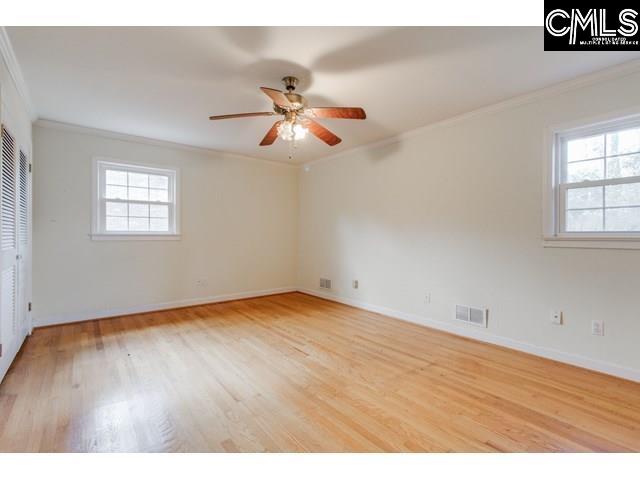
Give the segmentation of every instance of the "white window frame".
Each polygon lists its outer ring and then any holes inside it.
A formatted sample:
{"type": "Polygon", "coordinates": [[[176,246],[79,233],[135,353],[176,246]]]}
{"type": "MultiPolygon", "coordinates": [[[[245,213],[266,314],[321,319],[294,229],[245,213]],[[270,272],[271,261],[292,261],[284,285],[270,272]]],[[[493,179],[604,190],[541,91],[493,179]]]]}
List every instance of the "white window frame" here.
{"type": "MultiPolygon", "coordinates": [[[[180,240],[180,209],[179,180],[180,174],[179,169],[170,167],[159,167],[150,165],[128,162],[105,157],[93,157],[92,190],[92,224],[90,236],[91,240],[180,240]],[[169,232],[106,232],[104,214],[106,201],[104,193],[105,184],[104,180],[105,172],[109,167],[130,172],[164,175],[169,177],[169,202],[157,202],[169,205],[169,232]]],[[[149,204],[154,202],[143,201],[139,203],[149,204]]]]}
{"type": "Polygon", "coordinates": [[[622,178],[570,183],[562,183],[564,164],[563,159],[566,154],[566,142],[572,139],[640,126],[640,106],[601,116],[549,127],[546,131],[545,138],[543,205],[543,246],[550,247],[640,249],[640,232],[564,232],[566,189],[578,187],[591,187],[640,182],[640,176],[622,178]]]}

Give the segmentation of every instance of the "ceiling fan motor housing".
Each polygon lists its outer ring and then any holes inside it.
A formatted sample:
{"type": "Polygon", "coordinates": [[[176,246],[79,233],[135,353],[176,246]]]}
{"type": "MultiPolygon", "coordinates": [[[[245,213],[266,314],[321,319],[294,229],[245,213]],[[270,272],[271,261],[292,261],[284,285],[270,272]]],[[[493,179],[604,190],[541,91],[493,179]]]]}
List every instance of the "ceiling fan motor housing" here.
{"type": "Polygon", "coordinates": [[[289,101],[291,106],[287,108],[284,108],[274,103],[274,111],[279,114],[284,114],[291,111],[300,113],[308,105],[306,100],[301,94],[293,93],[298,83],[298,78],[291,76],[287,76],[282,79],[287,91],[283,93],[289,101]]]}

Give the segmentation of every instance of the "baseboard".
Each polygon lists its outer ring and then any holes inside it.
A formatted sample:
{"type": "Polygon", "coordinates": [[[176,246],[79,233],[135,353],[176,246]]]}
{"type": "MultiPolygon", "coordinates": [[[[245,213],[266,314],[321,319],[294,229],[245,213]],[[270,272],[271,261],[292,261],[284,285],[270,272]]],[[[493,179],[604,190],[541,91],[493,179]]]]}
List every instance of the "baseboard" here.
{"type": "Polygon", "coordinates": [[[427,318],[416,314],[412,314],[325,292],[303,288],[296,289],[303,293],[333,301],[409,322],[448,332],[460,336],[520,351],[560,362],[633,381],[640,382],[640,371],[615,364],[604,362],[579,355],[548,348],[493,334],[485,330],[481,330],[474,327],[465,327],[427,318]]]}
{"type": "Polygon", "coordinates": [[[35,328],[90,320],[157,311],[222,302],[279,294],[297,291],[296,287],[281,287],[277,288],[219,295],[196,298],[138,306],[117,308],[93,311],[87,311],[41,317],[34,317],[34,324],[35,328]]]}

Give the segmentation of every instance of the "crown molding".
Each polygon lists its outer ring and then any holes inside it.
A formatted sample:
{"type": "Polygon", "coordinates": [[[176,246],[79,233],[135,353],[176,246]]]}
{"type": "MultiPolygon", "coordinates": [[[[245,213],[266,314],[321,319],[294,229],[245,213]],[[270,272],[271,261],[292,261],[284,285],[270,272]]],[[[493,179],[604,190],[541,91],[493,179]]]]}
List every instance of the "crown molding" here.
{"type": "Polygon", "coordinates": [[[0,27],[0,55],[3,59],[12,78],[16,88],[26,107],[28,114],[32,121],[36,120],[37,114],[33,104],[19,64],[16,57],[9,37],[5,27],[0,27]]]}
{"type": "Polygon", "coordinates": [[[260,158],[212,149],[145,137],[89,127],[52,120],[39,118],[32,124],[36,127],[58,130],[96,136],[104,138],[160,147],[170,148],[207,155],[223,156],[246,161],[260,162],[278,166],[298,169],[301,165],[260,158]]]}
{"type": "Polygon", "coordinates": [[[514,108],[594,84],[640,72],[640,60],[634,60],[568,80],[502,101],[492,104],[458,115],[375,141],[300,164],[304,169],[308,169],[312,165],[339,158],[361,151],[377,148],[409,139],[436,128],[452,125],[476,117],[514,108]]]}

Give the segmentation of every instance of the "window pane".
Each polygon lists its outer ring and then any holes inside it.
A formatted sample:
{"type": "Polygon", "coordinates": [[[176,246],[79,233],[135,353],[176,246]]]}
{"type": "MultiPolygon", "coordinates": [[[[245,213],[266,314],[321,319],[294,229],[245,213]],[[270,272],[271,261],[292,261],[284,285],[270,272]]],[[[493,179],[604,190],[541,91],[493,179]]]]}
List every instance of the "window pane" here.
{"type": "Polygon", "coordinates": [[[160,218],[168,218],[168,206],[166,205],[150,205],[150,215],[151,217],[160,218]]]}
{"type": "Polygon", "coordinates": [[[640,183],[611,185],[605,187],[606,207],[620,206],[640,206],[640,183]]]}
{"type": "Polygon", "coordinates": [[[149,231],[149,219],[147,218],[129,217],[129,230],[134,231],[149,231]]]}
{"type": "Polygon", "coordinates": [[[123,203],[110,202],[106,202],[106,216],[127,216],[127,204],[123,203]]]}
{"type": "Polygon", "coordinates": [[[607,134],[607,156],[628,153],[633,153],[640,152],[640,128],[635,128],[607,134]]]}
{"type": "Polygon", "coordinates": [[[614,208],[610,209],[606,209],[606,231],[617,231],[621,232],[628,231],[640,231],[640,208],[614,208]]]}
{"type": "Polygon", "coordinates": [[[142,187],[147,188],[149,183],[149,174],[135,173],[129,172],[128,174],[129,186],[138,187],[142,187]]]}
{"type": "Polygon", "coordinates": [[[149,187],[152,188],[164,189],[168,189],[168,178],[167,176],[157,175],[149,175],[149,187]]]}
{"type": "Polygon", "coordinates": [[[149,215],[149,205],[145,204],[136,204],[132,203],[130,204],[129,205],[129,215],[133,217],[148,217],[149,215]]]}
{"type": "Polygon", "coordinates": [[[126,231],[128,228],[127,217],[114,217],[106,216],[106,231],[126,231]]]}
{"type": "Polygon", "coordinates": [[[107,185],[105,188],[105,197],[109,199],[120,199],[127,200],[127,187],[107,185]]]}
{"type": "Polygon", "coordinates": [[[168,202],[168,191],[166,190],[150,189],[149,191],[150,193],[149,200],[152,201],[168,202]]]}
{"type": "Polygon", "coordinates": [[[102,197],[97,199],[98,211],[94,212],[98,217],[104,216],[101,221],[104,233],[112,233],[119,234],[153,232],[160,234],[168,234],[173,232],[173,213],[176,206],[173,196],[175,176],[167,170],[137,167],[106,162],[99,162],[97,172],[101,183],[99,192],[102,197]]]}
{"type": "Polygon", "coordinates": [[[634,155],[626,155],[617,157],[607,158],[607,178],[620,178],[632,176],[640,176],[640,154],[634,155]]]}
{"type": "Polygon", "coordinates": [[[166,218],[151,218],[150,221],[150,230],[153,231],[157,231],[166,232],[169,230],[168,225],[168,219],[166,218]]]}
{"type": "Polygon", "coordinates": [[[129,187],[129,200],[147,201],[149,198],[148,199],[149,190],[145,188],[141,188],[129,187]]]}
{"type": "Polygon", "coordinates": [[[589,180],[600,180],[604,178],[604,159],[599,159],[597,160],[586,161],[571,163],[567,163],[567,182],[571,183],[589,180]]]}
{"type": "Polygon", "coordinates": [[[581,188],[569,189],[567,192],[567,208],[571,209],[582,208],[586,208],[603,207],[603,187],[590,187],[588,188],[581,188]]]}
{"type": "Polygon", "coordinates": [[[110,170],[106,170],[105,176],[106,184],[116,185],[120,185],[127,186],[127,173],[122,171],[110,170]]]}
{"type": "Polygon", "coordinates": [[[594,209],[592,210],[568,210],[566,213],[566,231],[571,232],[602,231],[603,227],[603,209],[594,209]]]}
{"type": "Polygon", "coordinates": [[[568,162],[595,158],[604,156],[604,135],[597,135],[597,136],[575,139],[567,142],[567,158],[568,162]]]}

